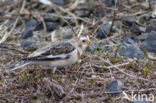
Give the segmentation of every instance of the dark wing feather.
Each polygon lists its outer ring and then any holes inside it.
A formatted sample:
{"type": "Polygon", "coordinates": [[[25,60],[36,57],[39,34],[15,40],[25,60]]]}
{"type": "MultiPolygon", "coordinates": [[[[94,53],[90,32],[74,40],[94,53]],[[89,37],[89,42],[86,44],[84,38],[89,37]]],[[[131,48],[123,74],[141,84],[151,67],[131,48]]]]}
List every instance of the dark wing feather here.
{"type": "Polygon", "coordinates": [[[67,42],[60,42],[62,43],[57,43],[50,48],[50,50],[48,50],[48,51],[41,54],[42,55],[51,55],[49,54],[54,55],[67,54],[73,51],[75,48],[73,45],[67,42]]]}
{"type": "Polygon", "coordinates": [[[48,48],[43,48],[43,50],[40,50],[43,51],[44,50],[46,52],[44,52],[39,55],[26,58],[25,58],[21,60],[32,61],[49,61],[58,60],[67,59],[71,56],[69,55],[67,55],[67,56],[63,58],[61,57],[57,57],[57,55],[63,54],[67,54],[75,50],[75,47],[71,44],[67,42],[58,42],[54,44],[53,44],[48,48]],[[48,56],[51,55],[56,56],[51,58],[46,57],[48,56]]]}

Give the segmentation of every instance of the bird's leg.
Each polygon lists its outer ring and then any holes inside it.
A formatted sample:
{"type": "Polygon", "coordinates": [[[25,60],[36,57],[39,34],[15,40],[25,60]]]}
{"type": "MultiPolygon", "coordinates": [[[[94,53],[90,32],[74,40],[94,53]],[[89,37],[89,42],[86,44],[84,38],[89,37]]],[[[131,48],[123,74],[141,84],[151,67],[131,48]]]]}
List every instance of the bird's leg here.
{"type": "Polygon", "coordinates": [[[53,72],[54,74],[57,68],[56,66],[51,68],[53,69],[53,72]]]}
{"type": "Polygon", "coordinates": [[[81,63],[82,60],[80,59],[79,58],[78,63],[81,63]]]}

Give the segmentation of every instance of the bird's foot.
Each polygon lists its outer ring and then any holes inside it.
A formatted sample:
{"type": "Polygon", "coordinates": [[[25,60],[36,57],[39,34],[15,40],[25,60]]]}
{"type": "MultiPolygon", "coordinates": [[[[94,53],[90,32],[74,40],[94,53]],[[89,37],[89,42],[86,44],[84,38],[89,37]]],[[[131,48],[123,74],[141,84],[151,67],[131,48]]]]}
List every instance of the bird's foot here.
{"type": "Polygon", "coordinates": [[[83,61],[80,59],[79,58],[78,63],[81,63],[83,61]]]}
{"type": "Polygon", "coordinates": [[[58,67],[52,67],[53,71],[53,73],[55,73],[57,68],[58,67]]]}

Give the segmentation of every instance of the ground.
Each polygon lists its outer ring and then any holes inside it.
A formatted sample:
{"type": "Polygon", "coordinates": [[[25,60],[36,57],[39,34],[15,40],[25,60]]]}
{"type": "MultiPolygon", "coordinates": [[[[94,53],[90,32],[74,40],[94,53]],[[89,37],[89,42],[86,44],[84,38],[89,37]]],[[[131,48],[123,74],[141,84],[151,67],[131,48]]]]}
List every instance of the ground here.
{"type": "MultiPolygon", "coordinates": [[[[19,102],[26,103],[38,102],[45,103],[56,103],[60,102],[67,103],[71,102],[72,103],[78,102],[87,103],[130,103],[132,99],[132,90],[137,96],[145,94],[150,98],[150,94],[154,95],[154,101],[151,102],[156,103],[156,81],[155,83],[156,76],[155,72],[156,67],[156,63],[155,59],[146,58],[146,51],[144,51],[145,59],[129,58],[125,56],[121,56],[117,53],[120,50],[119,45],[127,35],[134,31],[129,31],[129,27],[127,25],[132,22],[138,22],[141,14],[152,13],[154,7],[143,0],[138,1],[128,0],[129,3],[122,1],[118,2],[116,11],[112,0],[109,5],[103,0],[96,2],[92,0],[86,1],[88,0],[63,0],[65,1],[55,3],[56,0],[53,0],[52,7],[46,5],[36,0],[28,1],[25,0],[21,1],[14,1],[4,0],[1,5],[3,10],[0,10],[0,57],[0,103],[4,103],[8,102],[13,103],[19,102]],[[56,40],[60,40],[64,37],[65,38],[78,34],[83,35],[89,35],[91,39],[97,46],[90,47],[92,50],[86,50],[83,54],[81,63],[77,63],[73,65],[66,67],[57,68],[55,72],[52,68],[39,65],[30,65],[9,73],[6,69],[20,62],[18,61],[25,57],[36,49],[49,43],[56,40]],[[120,26],[115,31],[111,30],[111,25],[108,30],[108,38],[100,37],[98,39],[98,30],[109,22],[113,22],[114,20],[127,21],[129,23],[121,22],[125,25],[120,26]],[[108,89],[108,85],[113,79],[119,80],[124,84],[121,90],[111,92],[108,89]],[[26,41],[26,40],[35,41],[35,44],[32,43],[33,47],[29,47],[21,46],[21,42],[26,41]],[[122,19],[122,17],[128,15],[135,17],[134,21],[122,19]],[[124,94],[123,91],[128,95],[131,100],[123,99],[124,94]],[[48,13],[50,20],[45,17],[48,13]],[[33,32],[33,36],[29,35],[31,31],[33,32]],[[38,19],[34,22],[33,18],[38,19]],[[27,22],[32,20],[30,24],[27,22]],[[26,34],[27,30],[30,32],[26,34]],[[110,8],[107,12],[107,8],[110,8]],[[106,13],[110,11],[112,12],[106,13]]],[[[147,27],[146,23],[143,27],[147,27]]],[[[115,22],[113,26],[116,26],[115,22]]]]}

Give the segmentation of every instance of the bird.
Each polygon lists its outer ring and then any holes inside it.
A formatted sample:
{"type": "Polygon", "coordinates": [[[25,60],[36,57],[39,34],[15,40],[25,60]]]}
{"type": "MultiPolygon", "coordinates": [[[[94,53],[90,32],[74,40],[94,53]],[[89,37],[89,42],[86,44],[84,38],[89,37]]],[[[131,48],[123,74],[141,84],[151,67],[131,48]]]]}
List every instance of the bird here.
{"type": "Polygon", "coordinates": [[[21,59],[19,64],[16,65],[9,68],[9,71],[13,71],[17,69],[21,68],[29,64],[39,64],[52,67],[62,67],[71,65],[76,63],[77,62],[81,62],[81,60],[80,58],[83,53],[84,50],[92,43],[88,36],[76,36],[71,39],[67,41],[60,41],[54,42],[47,46],[43,47],[39,49],[38,49],[29,55],[28,56],[28,57],[21,59]]]}

